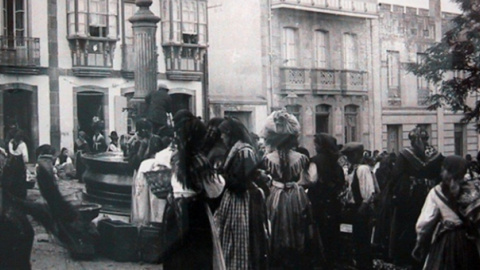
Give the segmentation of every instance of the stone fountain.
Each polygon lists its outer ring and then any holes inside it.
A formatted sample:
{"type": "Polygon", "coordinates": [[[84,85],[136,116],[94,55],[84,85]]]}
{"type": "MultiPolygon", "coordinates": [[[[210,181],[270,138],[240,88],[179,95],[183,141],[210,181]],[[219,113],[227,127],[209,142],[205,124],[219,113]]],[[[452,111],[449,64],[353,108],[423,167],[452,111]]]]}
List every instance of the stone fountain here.
{"type": "MultiPolygon", "coordinates": [[[[83,197],[88,201],[98,203],[102,205],[102,212],[121,215],[129,215],[131,207],[131,194],[133,179],[133,171],[121,152],[119,153],[102,153],[94,155],[84,155],[83,158],[87,168],[83,176],[86,186],[86,191],[83,197]]],[[[133,97],[130,101],[129,107],[135,111],[138,117],[143,117],[145,112],[145,97],[151,92],[156,90],[157,86],[157,58],[155,38],[155,34],[160,18],[155,15],[149,10],[153,0],[135,0],[138,9],[135,14],[129,20],[132,24],[135,43],[135,92],[133,97]]]]}
{"type": "Polygon", "coordinates": [[[86,201],[97,203],[102,205],[102,212],[119,215],[129,215],[131,204],[131,198],[133,178],[133,171],[124,157],[122,152],[106,152],[93,155],[86,154],[82,156],[84,162],[86,166],[86,170],[83,175],[83,179],[85,183],[86,190],[83,196],[86,201]]]}

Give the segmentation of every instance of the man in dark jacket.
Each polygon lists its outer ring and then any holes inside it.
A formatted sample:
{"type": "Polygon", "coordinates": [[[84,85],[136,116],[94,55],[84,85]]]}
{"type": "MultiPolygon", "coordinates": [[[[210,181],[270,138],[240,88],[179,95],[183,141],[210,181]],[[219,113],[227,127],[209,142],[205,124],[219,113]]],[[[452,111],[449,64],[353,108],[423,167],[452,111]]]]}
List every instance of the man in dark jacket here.
{"type": "Polygon", "coordinates": [[[168,93],[169,90],[167,86],[163,84],[160,84],[157,91],[151,92],[145,99],[147,106],[147,114],[146,118],[152,125],[152,129],[154,134],[159,134],[160,130],[161,130],[167,127],[167,113],[172,113],[172,100],[168,93]]]}

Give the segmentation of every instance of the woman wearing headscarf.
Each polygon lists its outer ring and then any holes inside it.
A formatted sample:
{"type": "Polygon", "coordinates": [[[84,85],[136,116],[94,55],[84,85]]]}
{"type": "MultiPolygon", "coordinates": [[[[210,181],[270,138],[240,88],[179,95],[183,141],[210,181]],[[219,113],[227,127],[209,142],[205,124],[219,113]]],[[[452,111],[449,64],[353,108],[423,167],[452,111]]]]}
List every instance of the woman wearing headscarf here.
{"type": "Polygon", "coordinates": [[[293,150],[298,144],[298,137],[300,130],[300,126],[296,118],[284,110],[273,112],[267,119],[262,135],[273,151],[265,155],[263,163],[266,170],[273,178],[272,184],[267,202],[268,217],[272,227],[271,250],[272,255],[271,266],[286,269],[307,269],[313,267],[313,259],[318,259],[321,255],[320,251],[314,248],[320,241],[316,232],[316,226],[313,221],[310,202],[302,185],[311,183],[307,168],[308,157],[293,150]]]}
{"type": "Polygon", "coordinates": [[[339,195],[345,185],[345,178],[343,168],[339,165],[338,160],[340,156],[337,140],[331,135],[325,133],[315,134],[314,142],[317,155],[310,160],[316,165],[318,179],[314,185],[308,189],[308,196],[312,204],[313,215],[321,233],[322,241],[324,243],[325,251],[326,265],[327,269],[333,269],[335,263],[338,258],[340,236],[339,231],[341,211],[342,206],[339,197],[339,195]]]}
{"type": "Polygon", "coordinates": [[[252,146],[252,142],[248,131],[238,119],[226,118],[219,127],[223,141],[229,150],[222,168],[222,174],[226,182],[226,188],[221,202],[215,214],[215,222],[218,228],[227,269],[268,269],[268,229],[267,212],[265,204],[265,196],[263,192],[254,182],[255,169],[257,165],[256,156],[252,146]]]}
{"type": "Polygon", "coordinates": [[[22,199],[25,199],[27,195],[26,168],[26,164],[29,160],[28,149],[26,144],[24,141],[23,131],[18,130],[13,138],[8,142],[9,155],[4,168],[3,173],[3,188],[12,195],[22,199]]]}
{"type": "Polygon", "coordinates": [[[163,221],[165,228],[165,246],[164,269],[214,269],[212,232],[213,228],[213,217],[209,218],[210,213],[207,204],[207,195],[204,186],[213,181],[214,174],[206,156],[201,153],[201,145],[206,133],[206,127],[199,119],[191,114],[176,114],[174,118],[174,130],[176,135],[174,139],[175,149],[171,155],[170,166],[172,173],[171,182],[174,193],[168,197],[163,221]]]}
{"type": "Polygon", "coordinates": [[[438,270],[445,269],[471,269],[480,264],[480,259],[476,244],[479,240],[478,229],[480,222],[480,187],[473,181],[466,181],[464,177],[467,171],[467,161],[459,156],[449,156],[444,159],[441,174],[442,182],[430,190],[416,224],[417,240],[412,256],[421,262],[428,253],[423,270],[434,269],[438,270]]]}

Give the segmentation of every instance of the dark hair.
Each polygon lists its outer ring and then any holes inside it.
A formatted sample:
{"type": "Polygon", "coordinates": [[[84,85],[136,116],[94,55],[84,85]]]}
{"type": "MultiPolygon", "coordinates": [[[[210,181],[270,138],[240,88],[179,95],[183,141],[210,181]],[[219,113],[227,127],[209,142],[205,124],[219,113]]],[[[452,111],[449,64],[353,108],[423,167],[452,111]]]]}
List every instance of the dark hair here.
{"type": "Polygon", "coordinates": [[[209,152],[214,146],[216,144],[221,141],[221,133],[219,129],[219,125],[221,124],[224,119],[222,118],[217,117],[209,120],[206,127],[207,130],[204,142],[202,149],[205,154],[209,152]]]}
{"type": "Polygon", "coordinates": [[[58,156],[60,164],[61,164],[65,163],[68,157],[68,155],[65,155],[64,152],[67,151],[68,151],[68,149],[64,147],[63,147],[60,152],[59,156],[58,156]]]}
{"type": "MultiPolygon", "coordinates": [[[[231,144],[238,142],[236,141],[241,141],[248,144],[253,147],[255,147],[255,145],[251,137],[250,133],[241,121],[236,118],[232,117],[225,117],[225,118],[219,126],[219,130],[223,133],[228,134],[231,140],[231,144]]],[[[233,145],[229,145],[228,148],[229,148],[233,145]]]]}
{"type": "Polygon", "coordinates": [[[152,125],[147,119],[143,118],[140,118],[136,123],[136,130],[138,131],[144,129],[152,131],[152,125]]]}
{"type": "Polygon", "coordinates": [[[177,121],[175,125],[175,129],[176,133],[175,142],[177,146],[177,152],[172,157],[172,167],[175,168],[178,180],[184,188],[198,188],[198,179],[193,175],[198,175],[194,168],[200,168],[197,165],[198,157],[206,132],[206,128],[203,122],[191,114],[185,114],[181,117],[177,117],[177,121]]]}
{"type": "Polygon", "coordinates": [[[314,141],[315,149],[317,153],[324,153],[333,158],[334,159],[338,159],[340,154],[339,151],[339,147],[338,147],[336,138],[328,134],[324,133],[319,133],[314,136],[314,141]]]}
{"type": "Polygon", "coordinates": [[[24,139],[24,134],[22,130],[17,130],[12,141],[14,151],[15,150],[16,150],[20,144],[24,139]]]}

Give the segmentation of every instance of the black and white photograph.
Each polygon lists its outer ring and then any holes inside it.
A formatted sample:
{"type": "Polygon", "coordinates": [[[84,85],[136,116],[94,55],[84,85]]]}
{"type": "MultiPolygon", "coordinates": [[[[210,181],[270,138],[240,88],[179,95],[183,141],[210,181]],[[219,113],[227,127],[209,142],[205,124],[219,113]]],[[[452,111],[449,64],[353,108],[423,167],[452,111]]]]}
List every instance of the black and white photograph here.
{"type": "Polygon", "coordinates": [[[480,0],[0,0],[0,270],[300,270],[467,270],[480,268],[480,0]]]}

